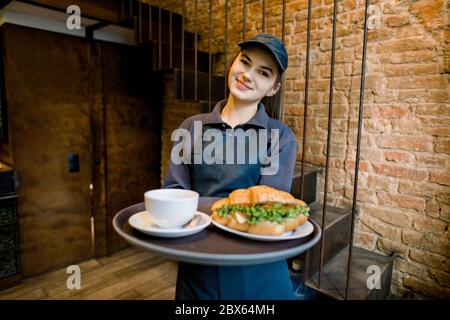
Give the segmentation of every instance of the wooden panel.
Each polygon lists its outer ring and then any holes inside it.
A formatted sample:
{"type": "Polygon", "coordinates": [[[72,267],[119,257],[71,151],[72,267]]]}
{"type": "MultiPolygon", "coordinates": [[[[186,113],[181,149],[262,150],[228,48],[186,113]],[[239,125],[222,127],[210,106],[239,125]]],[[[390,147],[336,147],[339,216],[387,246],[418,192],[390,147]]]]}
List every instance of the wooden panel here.
{"type": "Polygon", "coordinates": [[[143,195],[146,190],[160,187],[161,114],[161,99],[160,82],[152,81],[151,70],[151,54],[148,48],[117,45],[102,43],[103,101],[106,115],[106,170],[107,174],[106,193],[108,216],[107,228],[109,228],[110,252],[116,251],[128,245],[112,230],[112,218],[120,209],[143,201],[143,195]]]}
{"type": "Polygon", "coordinates": [[[45,7],[54,9],[66,12],[67,7],[71,5],[75,4],[79,6],[81,10],[81,16],[86,17],[114,22],[118,22],[120,18],[121,0],[79,0],[75,1],[71,0],[26,0],[24,1],[33,4],[40,5],[45,7]]]}
{"type": "Polygon", "coordinates": [[[89,53],[89,62],[88,66],[90,75],[89,94],[91,108],[90,112],[91,120],[92,161],[92,176],[93,190],[92,209],[94,221],[94,244],[95,256],[100,257],[108,254],[107,241],[108,237],[107,232],[108,232],[106,215],[106,152],[104,122],[104,112],[102,84],[102,53],[100,44],[93,41],[88,41],[89,53]]]}
{"type": "Polygon", "coordinates": [[[0,40],[0,48],[1,52],[0,59],[0,123],[0,161],[6,164],[11,166],[13,161],[12,158],[12,153],[10,145],[8,142],[10,136],[8,124],[8,117],[6,96],[6,92],[4,80],[4,59],[3,40],[3,36],[0,40]]]}
{"type": "Polygon", "coordinates": [[[86,43],[82,39],[18,26],[4,25],[2,29],[5,46],[5,74],[13,160],[20,180],[19,197],[19,208],[21,243],[21,259],[23,276],[30,276],[87,259],[92,256],[92,249],[90,223],[90,172],[89,117],[87,53],[86,43]],[[80,172],[68,173],[67,157],[69,153],[79,154],[80,172]]]}

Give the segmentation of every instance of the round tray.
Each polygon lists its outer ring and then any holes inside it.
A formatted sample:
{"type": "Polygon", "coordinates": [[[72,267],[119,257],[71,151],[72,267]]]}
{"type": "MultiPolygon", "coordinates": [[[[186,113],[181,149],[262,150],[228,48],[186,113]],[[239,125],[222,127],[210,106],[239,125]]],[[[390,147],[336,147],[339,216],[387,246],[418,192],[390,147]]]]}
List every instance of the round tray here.
{"type": "MultiPolygon", "coordinates": [[[[251,240],[220,229],[211,224],[201,232],[190,236],[179,238],[161,238],[144,234],[134,229],[129,225],[128,220],[133,214],[145,210],[144,203],[140,203],[124,209],[117,213],[113,219],[113,226],[117,233],[131,244],[153,252],[159,255],[178,261],[198,264],[228,266],[262,264],[287,259],[302,253],[316,245],[320,239],[322,232],[318,224],[314,220],[309,220],[314,226],[314,231],[308,236],[300,239],[266,242],[251,240]]],[[[221,198],[209,197],[200,197],[198,210],[210,215],[210,208],[212,203],[221,198]]]]}

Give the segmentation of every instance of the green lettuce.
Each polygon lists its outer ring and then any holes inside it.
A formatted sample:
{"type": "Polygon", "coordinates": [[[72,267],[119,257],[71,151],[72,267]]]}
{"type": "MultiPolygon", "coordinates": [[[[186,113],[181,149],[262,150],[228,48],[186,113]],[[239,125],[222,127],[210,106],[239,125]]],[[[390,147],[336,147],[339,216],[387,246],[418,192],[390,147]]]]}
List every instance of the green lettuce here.
{"type": "Polygon", "coordinates": [[[298,205],[294,207],[289,208],[285,208],[282,203],[274,203],[268,208],[263,208],[264,203],[261,203],[250,206],[237,204],[229,205],[223,205],[217,209],[219,216],[224,217],[234,212],[239,212],[244,213],[247,217],[247,221],[251,224],[256,224],[262,221],[276,222],[280,223],[289,218],[294,218],[301,214],[309,217],[310,208],[306,206],[298,205]]]}

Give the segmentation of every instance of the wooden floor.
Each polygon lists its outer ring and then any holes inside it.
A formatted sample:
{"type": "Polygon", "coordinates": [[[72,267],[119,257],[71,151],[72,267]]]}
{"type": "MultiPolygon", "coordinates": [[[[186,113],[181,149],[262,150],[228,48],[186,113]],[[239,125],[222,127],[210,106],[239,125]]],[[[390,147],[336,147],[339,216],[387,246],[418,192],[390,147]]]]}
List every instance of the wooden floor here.
{"type": "Polygon", "coordinates": [[[13,299],[126,299],[172,300],[175,296],[175,287],[177,271],[177,263],[154,255],[146,251],[132,247],[106,257],[88,260],[78,264],[81,271],[81,289],[68,290],[66,282],[69,276],[66,272],[66,268],[58,270],[33,278],[25,280],[15,287],[0,291],[0,300],[13,299]]]}

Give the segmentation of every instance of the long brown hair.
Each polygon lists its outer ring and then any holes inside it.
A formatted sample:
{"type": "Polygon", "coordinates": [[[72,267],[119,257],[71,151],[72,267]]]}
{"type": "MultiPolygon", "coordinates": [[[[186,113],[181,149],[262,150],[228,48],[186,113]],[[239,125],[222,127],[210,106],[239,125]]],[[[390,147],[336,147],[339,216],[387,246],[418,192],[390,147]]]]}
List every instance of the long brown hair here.
{"type": "Polygon", "coordinates": [[[266,111],[269,116],[270,117],[281,120],[281,96],[283,88],[282,75],[281,70],[279,70],[278,76],[276,82],[274,83],[279,83],[281,84],[279,89],[276,94],[272,96],[268,96],[264,97],[261,101],[264,105],[266,111]]]}

